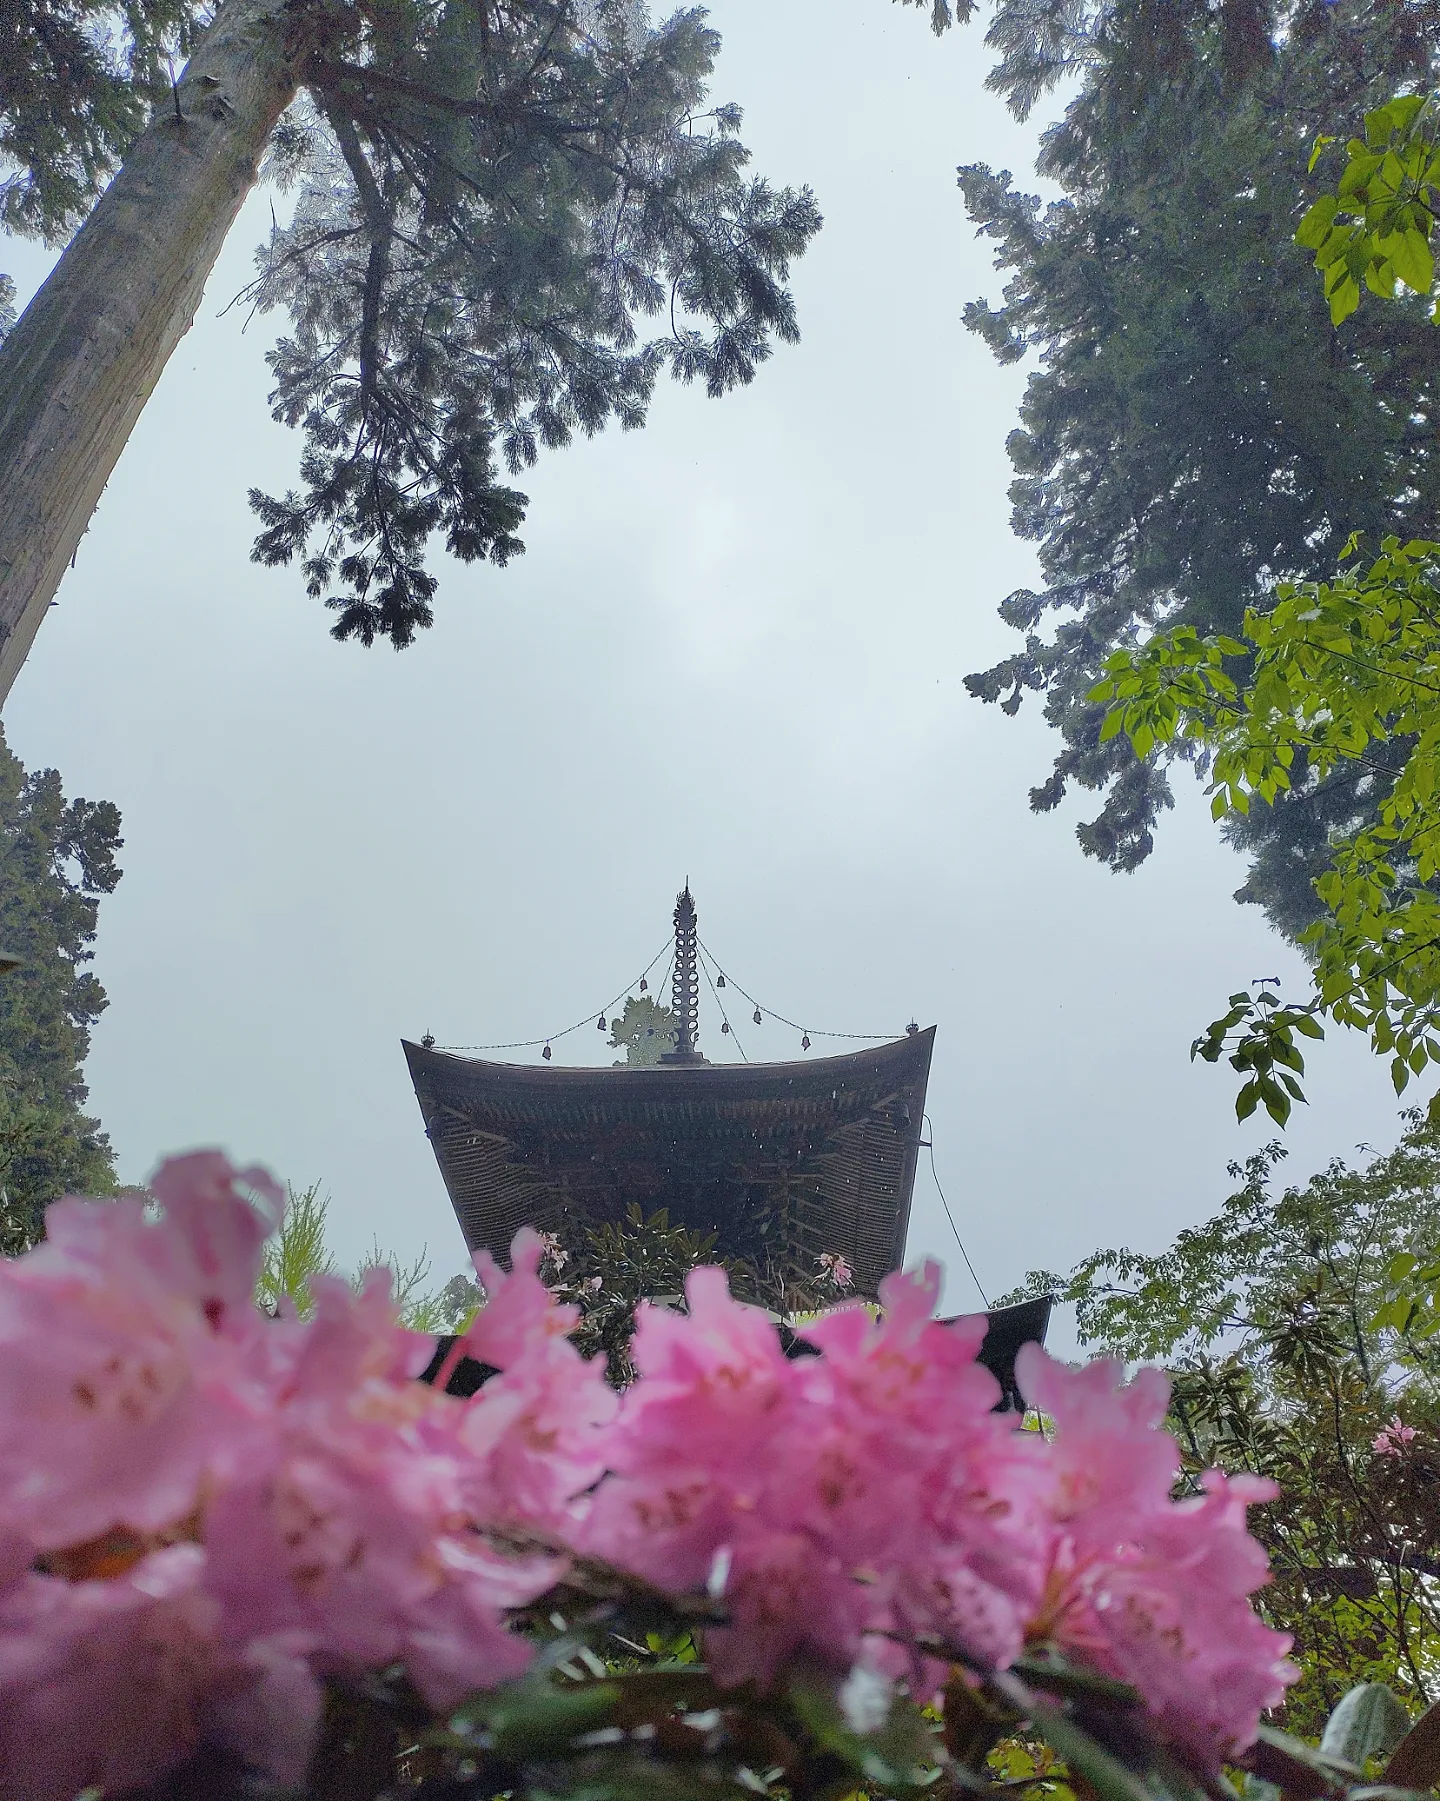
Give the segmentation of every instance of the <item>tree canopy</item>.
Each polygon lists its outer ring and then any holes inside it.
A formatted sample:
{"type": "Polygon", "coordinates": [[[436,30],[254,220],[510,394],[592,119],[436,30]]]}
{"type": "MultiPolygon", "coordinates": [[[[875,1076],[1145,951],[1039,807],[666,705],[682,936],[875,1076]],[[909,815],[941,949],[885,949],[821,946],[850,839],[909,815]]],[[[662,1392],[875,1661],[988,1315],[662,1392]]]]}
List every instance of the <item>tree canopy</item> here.
{"type": "MultiPolygon", "coordinates": [[[[253,554],[265,564],[300,563],[307,592],[333,610],[336,637],[404,646],[432,619],[431,539],[462,560],[502,564],[519,552],[527,499],[512,483],[540,454],[612,423],[638,428],[662,372],[718,395],[750,380],[775,343],[799,336],[787,273],[821,223],[809,189],[778,188],[748,172],[739,108],[707,99],[719,38],[693,7],[652,28],[641,0],[313,0],[268,9],[257,0],[224,0],[206,33],[202,8],[177,0],[100,9],[87,0],[18,0],[0,26],[0,153],[16,167],[0,191],[0,223],[55,240],[84,219],[79,236],[29,312],[64,304],[67,264],[86,246],[84,318],[129,294],[143,251],[120,230],[154,213],[172,163],[177,181],[208,153],[199,131],[252,129],[255,141],[213,151],[258,160],[299,198],[262,250],[249,301],[290,321],[271,356],[273,415],[302,432],[299,485],[282,495],[250,494],[262,526],[253,554]],[[267,54],[298,98],[275,126],[239,92],[267,54]],[[115,169],[131,215],[91,207],[115,169]],[[170,58],[195,42],[197,61],[172,86],[170,58]],[[139,157],[145,174],[130,193],[125,173],[139,157]]],[[[54,439],[33,398],[76,375],[54,325],[25,315],[0,352],[0,437],[54,439]]],[[[197,194],[193,210],[235,205],[229,188],[197,194]]],[[[15,632],[40,604],[26,591],[5,623],[15,632]]],[[[148,309],[193,305],[169,293],[148,309]]],[[[85,400],[76,430],[95,429],[85,400]]]]}
{"type": "Polygon", "coordinates": [[[98,1121],[87,1114],[83,1065],[90,1045],[90,1029],[108,1003],[105,991],[87,965],[93,960],[99,901],[119,883],[120,816],[113,803],[66,799],[56,770],[27,772],[0,735],[0,948],[23,959],[18,968],[0,977],[0,1248],[9,1255],[25,1248],[40,1234],[44,1206],[62,1192],[105,1193],[115,1188],[113,1153],[98,1121]]]}
{"type": "MultiPolygon", "coordinates": [[[[1424,536],[1440,502],[1436,425],[1439,373],[1427,308],[1415,301],[1362,311],[1339,339],[1293,231],[1327,177],[1305,169],[1316,136],[1347,132],[1364,109],[1432,75],[1440,42],[1440,8],[1351,0],[1171,6],[1016,0],[997,9],[988,35],[1000,58],[988,81],[1022,117],[1058,79],[1077,79],[1079,92],[1044,139],[1038,172],[1060,192],[1048,205],[980,162],[961,169],[960,182],[972,220],[993,241],[1007,284],[1001,305],[972,302],[964,316],[1003,362],[1035,359],[1011,450],[1015,530],[1038,547],[1043,585],[1010,594],[1000,614],[1025,637],[1023,649],[967,681],[972,692],[1013,712],[1034,692],[1065,741],[1050,778],[1031,791],[1035,809],[1055,808],[1072,786],[1105,792],[1103,808],[1078,831],[1085,850],[1124,871],[1148,856],[1158,814],[1172,803],[1163,757],[1099,735],[1104,708],[1089,697],[1106,657],[1134,634],[1177,622],[1234,635],[1248,606],[1266,607],[1277,583],[1326,575],[1350,534],[1424,536]]],[[[1319,912],[1312,879],[1326,866],[1331,838],[1371,817],[1364,772],[1344,765],[1322,782],[1228,822],[1229,835],[1254,858],[1239,898],[1261,902],[1282,930],[1299,933],[1319,912]]]]}

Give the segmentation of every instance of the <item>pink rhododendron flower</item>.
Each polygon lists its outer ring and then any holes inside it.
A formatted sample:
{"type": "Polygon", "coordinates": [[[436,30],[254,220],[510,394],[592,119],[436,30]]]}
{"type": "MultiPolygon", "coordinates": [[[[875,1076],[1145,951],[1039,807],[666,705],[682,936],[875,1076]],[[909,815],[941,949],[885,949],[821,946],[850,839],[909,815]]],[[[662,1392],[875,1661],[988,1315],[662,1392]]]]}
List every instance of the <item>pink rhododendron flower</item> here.
{"type": "Polygon", "coordinates": [[[839,1252],[824,1252],[817,1257],[817,1266],[821,1275],[842,1291],[848,1291],[853,1285],[854,1276],[852,1267],[839,1252]]]}
{"type": "Polygon", "coordinates": [[[1177,1448],[1162,1428],[1169,1386],[1161,1371],[1141,1369],[1127,1385],[1115,1359],[1072,1371],[1035,1345],[1026,1345],[1017,1358],[1017,1374],[1025,1399],[1049,1417],[1054,1432],[1045,1474],[1054,1529],[1043,1602],[1030,1624],[1031,1636],[1054,1640],[1102,1670],[1136,1687],[1173,1736],[1214,1767],[1252,1744],[1260,1712],[1279,1702],[1297,1673],[1284,1659],[1292,1641],[1259,1621],[1247,1598],[1269,1579],[1265,1554],[1244,1526],[1246,1504],[1274,1497],[1272,1483],[1211,1473],[1203,1497],[1175,1502],[1169,1495],[1179,1462],[1177,1448]]]}
{"type": "MultiPolygon", "coordinates": [[[[555,1308],[537,1278],[490,1276],[498,1312],[482,1329],[487,1352],[526,1375],[463,1402],[412,1380],[431,1358],[434,1342],[397,1324],[388,1273],[372,1270],[358,1296],[338,1280],[317,1281],[314,1320],[269,1320],[252,1305],[261,1247],[280,1210],[269,1179],[205,1152],[164,1166],[154,1181],[158,1219],[140,1201],[55,1203],[47,1244],[0,1269],[0,1501],[0,1714],[48,1742],[48,1709],[73,1710],[89,1673],[112,1685],[125,1725],[108,1726],[108,1697],[95,1704],[96,1736],[77,1732],[72,1764],[55,1763],[65,1800],[91,1781],[126,1786],[180,1762],[200,1740],[228,1744],[289,1779],[303,1771],[320,1705],[315,1671],[376,1668],[403,1659],[419,1689],[438,1707],[519,1672],[532,1653],[504,1624],[504,1613],[552,1584],[564,1565],[554,1556],[507,1557],[474,1535],[475,1521],[502,1515],[534,1523],[514,1496],[543,1500],[546,1519],[601,1472],[596,1428],[614,1414],[615,1397],[563,1338],[574,1317],[555,1308]],[[129,1704],[127,1644],[152,1691],[148,1707],[129,1704]],[[571,1439],[587,1444],[566,1464],[571,1439]]],[[[49,1794],[18,1738],[0,1740],[17,1774],[0,1792],[49,1794]]]]}
{"type": "Polygon", "coordinates": [[[1250,1747],[1261,1711],[1277,1705],[1299,1673],[1284,1659],[1292,1640],[1264,1625],[1249,1605],[1248,1596],[1270,1578],[1263,1550],[1245,1528],[1245,1505],[1274,1498],[1275,1485],[1252,1477],[1227,1478],[1215,1471],[1206,1478],[1206,1495],[1157,1510],[1138,1544],[1097,1567],[1088,1592],[1105,1646],[1097,1661],[1140,1691],[1150,1710],[1175,1739],[1212,1766],[1250,1747]]]}
{"type": "MultiPolygon", "coordinates": [[[[10,1801],[68,1801],[91,1785],[115,1792],[153,1780],[193,1751],[205,1736],[224,1742],[229,1735],[228,1710],[237,1704],[250,1726],[244,1745],[245,1756],[280,1779],[292,1781],[303,1775],[304,1756],[295,1757],[296,1723],[306,1723],[305,1699],[295,1683],[309,1684],[308,1674],[287,1658],[271,1664],[227,1657],[218,1635],[218,1607],[200,1585],[205,1555],[198,1546],[178,1546],[149,1556],[121,1580],[72,1583],[29,1575],[0,1595],[0,1792],[10,1801]],[[267,1707],[264,1692],[277,1679],[283,1683],[285,1707],[267,1707]]],[[[318,1691],[310,1698],[304,1752],[318,1713],[318,1691]]]]}
{"type": "MultiPolygon", "coordinates": [[[[1051,1423],[1048,1438],[995,1411],[1000,1387],[977,1362],[986,1318],[937,1324],[938,1266],[885,1279],[881,1312],[842,1306],[805,1329],[814,1354],[787,1360],[769,1316],[734,1300],[718,1268],[687,1278],[688,1314],[642,1304],[632,1351],[640,1377],[621,1399],[568,1339],[578,1319],[540,1281],[544,1235],[520,1231],[508,1273],[477,1255],[487,1301],[455,1346],[498,1371],[467,1401],[417,1382],[434,1342],[399,1325],[386,1271],[371,1271],[358,1295],[335,1279],[316,1282],[314,1319],[266,1318],[251,1303],[263,1242],[282,1206],[270,1179],[207,1151],[169,1162],[154,1178],[155,1204],[57,1202],[44,1246],[0,1268],[0,1789],[18,1801],[66,1801],[87,1784],[117,1789],[153,1779],[202,1744],[226,1745],[288,1782],[305,1769],[327,1674],[400,1664],[437,1709],[521,1671],[532,1653],[506,1620],[564,1574],[568,1547],[603,1557],[672,1593],[713,1594],[729,1616],[706,1633],[706,1654],[721,1683],[780,1681],[792,1659],[829,1670],[852,1711],[885,1705],[892,1677],[933,1694],[948,1668],[915,1647],[935,1640],[977,1667],[1005,1667],[1028,1641],[1047,1639],[1137,1688],[1172,1738],[1212,1765],[1245,1747],[1291,1677],[1283,1640],[1248,1605],[1267,1568],[1244,1517],[1268,1486],[1214,1475],[1198,1498],[1171,1500],[1179,1456],[1164,1429],[1165,1378],[1103,1361],[1072,1371],[1030,1345],[1017,1364],[1023,1392],[1051,1423]]],[[[1415,1434],[1397,1419],[1374,1441],[1377,1455],[1397,1455],[1415,1434]]],[[[830,1253],[820,1264],[842,1286],[849,1266],[830,1253]]]]}
{"type": "Polygon", "coordinates": [[[562,1533],[572,1522],[574,1498],[593,1486],[605,1468],[608,1428],[618,1412],[618,1398],[605,1381],[603,1357],[586,1362],[567,1338],[580,1317],[576,1307],[558,1304],[537,1273],[544,1253],[542,1235],[523,1227],[512,1244],[512,1271],[507,1274],[482,1250],[474,1261],[488,1300],[471,1324],[464,1344],[470,1355],[502,1372],[483,1385],[458,1427],[467,1462],[464,1493],[473,1518],[483,1523],[527,1526],[543,1533],[562,1533]]]}
{"type": "Polygon", "coordinates": [[[1416,1437],[1415,1429],[1404,1424],[1397,1415],[1383,1428],[1373,1441],[1373,1450],[1377,1455],[1401,1457],[1405,1446],[1416,1437]]]}
{"type": "Polygon", "coordinates": [[[1079,1369],[1070,1369],[1033,1343],[1022,1346],[1016,1358],[1016,1379],[1026,1401],[1053,1422],[1053,1437],[1047,1462],[1051,1484],[1046,1507],[1081,1548],[1107,1548],[1128,1538],[1157,1508],[1167,1505],[1180,1463],[1178,1446],[1162,1428],[1169,1401],[1169,1382],[1161,1370],[1142,1367],[1128,1384],[1123,1381],[1123,1365],[1116,1359],[1098,1359],[1079,1369]]]}
{"type": "Polygon", "coordinates": [[[500,1612],[553,1584],[559,1569],[553,1560],[532,1559],[521,1569],[470,1552],[472,1514],[465,1496],[468,1461],[460,1434],[466,1417],[486,1411],[482,1391],[473,1408],[411,1379],[430,1358],[432,1341],[396,1324],[388,1270],[373,1269],[358,1296],[335,1278],[315,1282],[316,1311],[276,1405],[269,1454],[223,1487],[207,1505],[205,1535],[210,1557],[209,1586],[224,1602],[226,1630],[239,1641],[287,1632],[329,1661],[364,1670],[403,1660],[433,1705],[442,1706],[521,1671],[530,1658],[527,1645],[504,1628],[500,1612]]]}
{"type": "Polygon", "coordinates": [[[696,1270],[687,1281],[690,1315],[643,1309],[633,1351],[641,1379],[626,1396],[610,1457],[611,1474],[595,1497],[586,1541],[592,1549],[666,1587],[700,1588],[719,1555],[727,1562],[724,1599],[734,1624],[707,1634],[707,1652],[721,1679],[771,1681],[783,1661],[798,1652],[847,1670],[879,1633],[941,1629],[999,1662],[1018,1652],[1034,1580],[1017,1548],[1010,1504],[985,1487],[985,1476],[1022,1483],[1030,1451],[992,1410],[999,1386],[975,1361],[984,1320],[951,1331],[930,1319],[940,1274],[933,1264],[915,1277],[891,1277],[882,1291],[887,1313],[876,1323],[863,1308],[842,1310],[805,1329],[824,1354],[787,1362],[764,1312],[733,1301],[720,1271],[696,1270]]]}
{"type": "Polygon", "coordinates": [[[263,1323],[250,1301],[263,1240],[273,1221],[262,1220],[237,1186],[238,1182],[279,1199],[259,1172],[234,1172],[217,1154],[201,1153],[167,1166],[156,1179],[166,1210],[160,1222],[147,1218],[144,1203],[130,1196],[102,1205],[67,1199],[47,1211],[47,1241],[0,1268],[0,1515],[43,1550],[93,1538],[118,1525],[154,1532],[188,1512],[206,1474],[245,1458],[248,1437],[263,1430],[264,1382],[255,1383],[238,1347],[260,1335],[263,1323]]]}

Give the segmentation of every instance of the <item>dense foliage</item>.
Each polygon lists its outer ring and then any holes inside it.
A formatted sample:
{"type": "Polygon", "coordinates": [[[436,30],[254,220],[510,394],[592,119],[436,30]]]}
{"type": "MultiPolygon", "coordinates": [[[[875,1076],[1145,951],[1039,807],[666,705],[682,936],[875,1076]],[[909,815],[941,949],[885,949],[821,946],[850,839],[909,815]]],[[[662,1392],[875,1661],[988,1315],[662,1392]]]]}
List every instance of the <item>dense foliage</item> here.
{"type": "Polygon", "coordinates": [[[0,9],[0,166],[0,229],[59,241],[84,214],[150,116],[151,107],[168,95],[174,56],[184,53],[203,17],[203,8],[184,0],[62,0],[9,0],[0,9]]]}
{"type": "MultiPolygon", "coordinates": [[[[798,337],[787,271],[821,223],[809,190],[778,189],[748,173],[737,106],[708,104],[706,88],[720,41],[698,9],[681,10],[653,29],[639,0],[395,0],[378,6],[303,0],[268,30],[310,30],[318,46],[304,69],[303,95],[274,133],[268,166],[281,183],[299,182],[298,204],[261,253],[252,303],[288,313],[291,327],[272,353],[274,416],[304,433],[300,487],[279,497],[251,492],[263,526],[253,554],[267,564],[301,563],[308,592],[336,611],[335,636],[404,646],[432,617],[427,547],[437,535],[456,558],[502,564],[519,551],[526,497],[510,484],[541,453],[613,422],[637,428],[663,371],[719,395],[750,380],[775,343],[798,337]]],[[[192,36],[204,17],[198,5],[104,9],[111,36],[86,31],[88,0],[52,11],[48,0],[24,0],[4,10],[12,43],[0,38],[0,148],[20,165],[6,189],[9,225],[57,234],[82,217],[137,125],[170,100],[156,85],[158,47],[192,36]],[[68,32],[89,46],[71,56],[68,32]]]]}
{"type": "Polygon", "coordinates": [[[1353,1683],[1383,1682],[1413,1710],[1435,1700],[1440,1621],[1436,1584],[1440,1566],[1440,1354],[1427,1331],[1434,1305],[1412,1307],[1415,1276],[1440,1244],[1440,1130],[1413,1114],[1399,1147],[1355,1170],[1337,1162],[1302,1186],[1272,1193],[1278,1144],[1231,1171],[1242,1183],[1216,1216],[1155,1253],[1099,1250],[1065,1278],[1037,1271],[1026,1288],[1057,1293],[1076,1305],[1079,1338],[1087,1347],[1133,1360],[1162,1361],[1172,1374],[1171,1425],[1180,1441],[1187,1482],[1212,1465],[1274,1478],[1279,1497],[1256,1510],[1253,1528],[1269,1556],[1274,1579],[1257,1601],[1266,1618],[1293,1636],[1302,1678],[1286,1699],[1285,1725],[1306,1737],[1318,1737],[1327,1715],[1353,1683]]]}
{"type": "Polygon", "coordinates": [[[97,1120],[87,1114],[83,1068],[93,1024],[108,1003],[103,989],[91,970],[99,902],[118,883],[119,813],[112,803],[65,799],[56,770],[28,773],[0,737],[0,948],[24,960],[18,968],[0,977],[0,1250],[13,1255],[36,1240],[46,1204],[63,1191],[105,1192],[114,1186],[113,1154],[97,1120]]]}
{"type": "MultiPolygon", "coordinates": [[[[1338,338],[1293,230],[1328,176],[1305,168],[1316,136],[1348,132],[1364,109],[1431,75],[1440,45],[1440,7],[1360,1],[1155,5],[1143,0],[1011,0],[997,9],[988,38],[1001,57],[989,81],[1022,115],[1061,77],[1080,89],[1044,140],[1039,171],[1060,195],[1046,205],[978,162],[960,171],[970,217],[994,241],[1007,284],[1002,305],[971,304],[965,318],[1004,362],[1036,358],[1011,448],[1015,530],[1038,547],[1044,585],[1011,594],[1000,612],[1025,638],[1024,648],[968,684],[1012,713],[1033,690],[1065,741],[1051,778],[1031,792],[1035,808],[1054,808],[1072,785],[1106,791],[1104,809],[1078,832],[1086,851],[1123,870],[1147,856],[1158,812],[1171,803],[1162,755],[1099,737],[1103,708],[1089,697],[1106,657],[1134,633],[1173,623],[1236,634],[1247,606],[1267,607],[1276,580],[1323,576],[1351,533],[1418,535],[1430,529],[1440,495],[1436,439],[1437,364],[1427,310],[1416,302],[1362,310],[1338,338]]],[[[1240,897],[1261,902],[1281,929],[1298,933],[1318,912],[1311,880],[1326,866],[1330,837],[1371,817],[1364,771],[1351,765],[1226,827],[1255,858],[1240,897]]]]}
{"type": "Polygon", "coordinates": [[[814,1313],[842,1298],[851,1285],[851,1272],[841,1256],[823,1253],[813,1266],[801,1269],[792,1261],[759,1263],[717,1253],[717,1234],[693,1231],[671,1222],[667,1208],[646,1213],[638,1203],[630,1202],[623,1220],[594,1223],[565,1220],[557,1232],[543,1235],[546,1251],[542,1269],[554,1294],[577,1309],[578,1323],[572,1339],[585,1356],[603,1355],[611,1384],[623,1388],[635,1375],[630,1347],[641,1302],[682,1302],[686,1281],[692,1270],[707,1266],[724,1268],[732,1293],[743,1302],[764,1308],[776,1323],[814,1313]]]}

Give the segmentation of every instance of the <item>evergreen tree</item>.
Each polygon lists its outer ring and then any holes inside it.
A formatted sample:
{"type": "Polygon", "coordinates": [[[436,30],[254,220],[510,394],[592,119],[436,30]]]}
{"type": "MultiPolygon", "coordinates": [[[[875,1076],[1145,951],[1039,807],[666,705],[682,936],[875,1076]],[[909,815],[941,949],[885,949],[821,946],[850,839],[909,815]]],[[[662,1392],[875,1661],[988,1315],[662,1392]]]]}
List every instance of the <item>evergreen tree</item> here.
{"type": "MultiPolygon", "coordinates": [[[[1125,871],[1149,854],[1156,817],[1172,800],[1163,764],[1099,733],[1105,708],[1087,699],[1110,652],[1166,622],[1234,634],[1247,605],[1266,605],[1278,580],[1327,575],[1350,533],[1432,535],[1440,492],[1440,377],[1427,310],[1419,300],[1363,310],[1338,338],[1293,230],[1326,177],[1305,173],[1310,145],[1322,131],[1347,135],[1362,112],[1407,84],[1432,80],[1440,50],[1440,6],[1372,0],[1181,0],[1003,0],[988,33],[1001,58],[988,81],[1022,117],[1059,78],[1079,79],[1079,93],[1044,140],[1039,172],[1061,187],[1062,199],[1045,206],[981,163],[959,171],[967,207],[1010,277],[1001,306],[973,302],[964,317],[1005,363],[1038,356],[1012,439],[1014,529],[1038,545],[1045,586],[1010,594],[1000,615],[1025,635],[1024,649],[966,681],[973,693],[1014,713],[1032,690],[1065,740],[1050,778],[1031,792],[1035,810],[1055,808],[1071,784],[1106,792],[1102,811],[1077,832],[1085,851],[1125,871]]],[[[1298,933],[1320,910],[1311,882],[1326,863],[1332,838],[1370,819],[1374,772],[1350,765],[1227,828],[1254,861],[1237,898],[1260,902],[1282,930],[1298,933]]]]}
{"type": "Polygon", "coordinates": [[[81,1069],[91,1041],[89,1029],[108,1003],[103,987],[86,967],[92,958],[100,896],[113,891],[121,874],[114,857],[121,845],[119,813],[112,803],[65,799],[56,770],[27,773],[0,736],[0,947],[22,959],[21,965],[0,978],[0,1250],[13,1255],[39,1237],[44,1206],[62,1192],[105,1193],[116,1186],[110,1141],[84,1109],[88,1093],[81,1069]]]}
{"type": "Polygon", "coordinates": [[[0,224],[55,239],[84,217],[80,232],[0,350],[0,698],[12,681],[131,427],[181,334],[263,156],[278,179],[300,182],[297,210],[262,251],[253,301],[288,312],[291,327],[272,355],[274,416],[303,431],[300,487],[280,497],[251,493],[263,526],[254,553],[263,563],[301,562],[308,592],[335,610],[335,636],[405,646],[432,618],[427,546],[438,535],[457,558],[502,564],[519,551],[526,497],[510,484],[540,453],[614,422],[637,428],[663,370],[718,395],[749,381],[776,341],[798,336],[787,276],[821,221],[809,190],[777,189],[747,173],[738,108],[706,102],[718,38],[693,8],[652,29],[640,0],[223,0],[207,27],[196,0],[134,0],[117,10],[78,0],[20,0],[0,13],[0,154],[17,169],[0,187],[0,224]],[[172,86],[167,54],[194,51],[172,86]]]}

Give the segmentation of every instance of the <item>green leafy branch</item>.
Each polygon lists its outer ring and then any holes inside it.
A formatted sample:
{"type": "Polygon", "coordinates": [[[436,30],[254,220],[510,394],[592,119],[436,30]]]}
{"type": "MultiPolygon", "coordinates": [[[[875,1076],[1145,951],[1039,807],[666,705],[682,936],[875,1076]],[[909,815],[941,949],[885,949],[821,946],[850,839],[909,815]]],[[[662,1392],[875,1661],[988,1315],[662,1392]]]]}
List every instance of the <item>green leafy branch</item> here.
{"type": "Polygon", "coordinates": [[[1167,745],[1199,751],[1209,775],[1212,816],[1219,820],[1316,786],[1341,765],[1359,762],[1371,780],[1375,809],[1372,822],[1333,843],[1331,866],[1315,883],[1325,913],[1300,939],[1314,962],[1314,996],[1303,1005],[1282,1005],[1272,986],[1231,995],[1229,1009],[1196,1040],[1191,1053],[1213,1063],[1228,1051],[1231,1066],[1248,1077],[1236,1102],[1240,1119],[1262,1106],[1282,1126],[1303,1094],[1300,1038],[1323,1038],[1322,1018],[1367,1032],[1377,1055],[1388,1056],[1397,1095],[1440,1056],[1440,544],[1387,539],[1377,560],[1362,566],[1353,537],[1334,581],[1279,584],[1271,612],[1247,611],[1239,639],[1179,626],[1112,655],[1089,699],[1108,703],[1101,742],[1124,732],[1141,757],[1167,745]]]}
{"type": "Polygon", "coordinates": [[[1253,997],[1247,990],[1229,996],[1229,1010],[1192,1043],[1190,1055],[1214,1064],[1228,1050],[1231,1067],[1249,1077],[1236,1096],[1237,1119],[1244,1121],[1262,1105],[1275,1123],[1286,1125],[1294,1102],[1306,1100],[1298,1078],[1305,1073],[1304,1057],[1296,1041],[1296,1033],[1311,1039],[1322,1039],[1325,1031],[1315,1016],[1317,1002],[1302,1006],[1283,1006],[1271,988],[1263,988],[1253,997]]]}
{"type": "MultiPolygon", "coordinates": [[[[1335,189],[1321,194],[1306,212],[1296,233],[1296,241],[1313,252],[1334,324],[1339,324],[1359,306],[1363,284],[1383,298],[1394,299],[1398,282],[1420,295],[1429,295],[1434,281],[1434,261],[1430,241],[1440,203],[1440,130],[1426,95],[1399,96],[1365,115],[1364,138],[1348,141],[1346,166],[1335,189]]],[[[1310,159],[1312,171],[1334,138],[1320,137],[1310,159]]],[[[1431,318],[1440,321],[1439,301],[1431,318]]]]}

